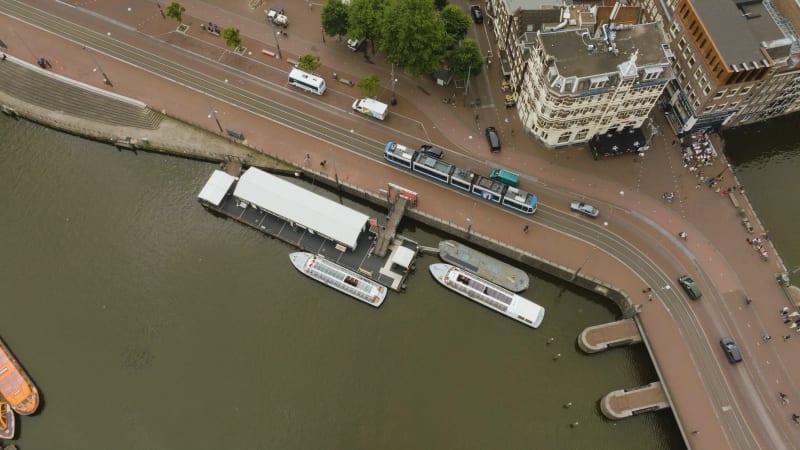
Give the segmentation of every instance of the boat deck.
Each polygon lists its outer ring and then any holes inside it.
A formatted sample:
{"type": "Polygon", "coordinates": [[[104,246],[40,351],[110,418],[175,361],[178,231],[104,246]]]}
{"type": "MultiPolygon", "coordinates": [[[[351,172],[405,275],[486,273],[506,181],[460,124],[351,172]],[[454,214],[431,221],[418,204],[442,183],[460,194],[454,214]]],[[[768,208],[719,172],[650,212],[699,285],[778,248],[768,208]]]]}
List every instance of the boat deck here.
{"type": "Polygon", "coordinates": [[[370,230],[360,233],[355,250],[345,250],[336,243],[300,226],[294,226],[286,220],[255,208],[249,207],[238,201],[229,192],[218,207],[204,202],[202,204],[209,209],[222,215],[232,218],[304,251],[320,255],[337,264],[399,292],[404,288],[408,272],[404,269],[392,264],[392,259],[397,249],[403,247],[411,250],[416,254],[418,247],[416,242],[402,238],[395,238],[389,246],[389,252],[383,257],[375,256],[374,251],[378,238],[374,231],[370,230]]]}
{"type": "Polygon", "coordinates": [[[451,240],[447,240],[439,242],[439,255],[442,260],[475,274],[482,278],[509,290],[518,293],[526,290],[529,286],[530,281],[527,273],[521,270],[462,244],[451,240]]]}

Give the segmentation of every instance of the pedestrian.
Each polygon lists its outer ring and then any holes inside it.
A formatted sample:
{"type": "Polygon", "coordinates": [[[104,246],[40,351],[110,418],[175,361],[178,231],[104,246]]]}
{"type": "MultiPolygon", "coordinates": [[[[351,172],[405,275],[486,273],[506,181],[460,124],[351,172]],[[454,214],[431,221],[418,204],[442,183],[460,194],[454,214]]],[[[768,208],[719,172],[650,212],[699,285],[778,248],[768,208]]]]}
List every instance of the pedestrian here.
{"type": "Polygon", "coordinates": [[[322,160],[320,163],[320,166],[324,168],[327,162],[326,160],[322,160]]]}
{"type": "Polygon", "coordinates": [[[526,233],[527,234],[529,230],[529,225],[525,225],[523,229],[524,233],[526,233]]]}
{"type": "Polygon", "coordinates": [[[785,335],[784,337],[783,335],[783,340],[786,341],[790,339],[791,337],[791,335],[785,335]]]}
{"type": "Polygon", "coordinates": [[[675,140],[673,140],[672,143],[672,145],[675,145],[677,141],[675,140]]]}
{"type": "Polygon", "coordinates": [[[780,315],[784,315],[788,314],[789,310],[789,307],[785,306],[781,309],[780,315]]]}
{"type": "Polygon", "coordinates": [[[773,338],[770,335],[766,334],[764,334],[762,338],[764,342],[767,342],[771,340],[773,338]]]}
{"type": "Polygon", "coordinates": [[[787,395],[781,392],[779,392],[779,397],[781,401],[785,404],[788,404],[789,402],[787,395]]]}
{"type": "Polygon", "coordinates": [[[699,435],[700,433],[700,431],[698,430],[694,430],[690,433],[693,435],[699,435]]]}
{"type": "Polygon", "coordinates": [[[783,322],[785,324],[787,324],[791,322],[792,320],[788,317],[784,317],[783,322]]]}
{"type": "Polygon", "coordinates": [[[2,61],[5,61],[7,59],[7,55],[4,53],[2,56],[2,61]]]}
{"type": "Polygon", "coordinates": [[[800,424],[800,415],[798,415],[795,413],[793,413],[791,417],[793,421],[797,424],[800,424]]]}
{"type": "Polygon", "coordinates": [[[750,297],[746,297],[746,300],[745,298],[746,305],[750,305],[753,301],[750,297]]]}
{"type": "Polygon", "coordinates": [[[648,301],[652,301],[653,299],[653,298],[652,294],[648,294],[648,301]]]}
{"type": "Polygon", "coordinates": [[[475,122],[477,123],[479,120],[479,114],[476,114],[475,117],[475,122]]]}

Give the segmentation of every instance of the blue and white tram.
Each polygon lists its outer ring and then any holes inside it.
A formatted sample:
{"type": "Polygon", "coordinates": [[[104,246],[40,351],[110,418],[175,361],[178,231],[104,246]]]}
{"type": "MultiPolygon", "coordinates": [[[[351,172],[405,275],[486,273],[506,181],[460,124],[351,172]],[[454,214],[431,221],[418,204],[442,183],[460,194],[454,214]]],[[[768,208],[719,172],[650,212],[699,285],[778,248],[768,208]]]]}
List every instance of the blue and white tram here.
{"type": "Polygon", "coordinates": [[[480,175],[473,185],[471,192],[476,195],[495,203],[500,203],[504,195],[506,190],[509,186],[500,182],[480,175]]]}
{"type": "Polygon", "coordinates": [[[538,201],[537,196],[496,180],[476,174],[470,170],[455,166],[442,160],[411,149],[403,145],[393,142],[388,142],[384,149],[384,158],[389,162],[429,177],[503,206],[524,214],[532,214],[536,212],[538,201]]]}
{"type": "Polygon", "coordinates": [[[513,186],[509,186],[501,202],[502,205],[526,214],[531,214],[535,213],[538,205],[538,199],[536,195],[523,191],[513,186]]]}
{"type": "Polygon", "coordinates": [[[392,142],[388,142],[385,147],[384,152],[384,158],[388,161],[392,163],[408,169],[410,170],[417,154],[417,152],[403,145],[392,142]]]}
{"type": "Polygon", "coordinates": [[[478,175],[467,169],[456,167],[452,174],[450,178],[450,185],[465,191],[470,193],[474,182],[478,177],[478,175]]]}
{"type": "Polygon", "coordinates": [[[412,170],[435,179],[444,183],[449,183],[454,166],[448,163],[434,157],[420,153],[412,164],[412,170]]]}

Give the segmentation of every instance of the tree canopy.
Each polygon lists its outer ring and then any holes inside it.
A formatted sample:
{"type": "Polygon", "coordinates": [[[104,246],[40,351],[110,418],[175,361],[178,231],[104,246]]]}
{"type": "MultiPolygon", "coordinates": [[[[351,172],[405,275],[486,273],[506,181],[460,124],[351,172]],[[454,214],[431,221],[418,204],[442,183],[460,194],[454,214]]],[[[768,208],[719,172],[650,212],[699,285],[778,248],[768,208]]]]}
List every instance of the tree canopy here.
{"type": "Polygon", "coordinates": [[[450,40],[449,44],[450,46],[454,45],[465,37],[467,32],[472,24],[472,20],[467,14],[463,12],[461,8],[455,5],[447,5],[440,11],[440,15],[444,24],[444,30],[450,40]]]}
{"type": "Polygon", "coordinates": [[[187,10],[180,3],[176,2],[172,2],[172,3],[168,5],[166,12],[166,16],[170,17],[174,19],[180,23],[182,23],[182,14],[187,10]]]}
{"type": "Polygon", "coordinates": [[[374,75],[370,75],[360,80],[357,84],[357,86],[361,92],[363,97],[368,98],[375,98],[378,94],[380,90],[380,80],[378,76],[374,75]]]}
{"type": "Polygon", "coordinates": [[[319,57],[311,54],[306,54],[301,57],[298,65],[300,69],[306,72],[313,72],[317,70],[321,65],[319,57]]]}
{"type": "Polygon", "coordinates": [[[385,10],[383,20],[383,33],[385,37],[380,44],[382,50],[386,52],[388,62],[398,64],[414,76],[432,73],[439,68],[443,59],[446,42],[446,37],[443,20],[437,12],[434,5],[433,0],[391,0],[385,10]]]}
{"type": "Polygon", "coordinates": [[[349,25],[348,34],[351,38],[358,39],[365,39],[371,42],[374,53],[375,42],[381,39],[383,29],[384,11],[388,0],[352,0],[349,6],[349,25]]]}
{"type": "Polygon", "coordinates": [[[235,48],[239,47],[241,44],[241,39],[240,30],[235,27],[227,27],[222,30],[222,37],[225,41],[227,46],[235,48]]]}
{"type": "Polygon", "coordinates": [[[483,69],[485,61],[482,53],[476,41],[470,38],[466,38],[450,51],[447,58],[449,65],[450,71],[455,80],[465,80],[469,77],[474,77],[481,73],[483,69]]]}
{"type": "Polygon", "coordinates": [[[323,8],[321,15],[321,24],[324,32],[329,35],[334,36],[342,36],[348,34],[349,24],[349,8],[340,0],[328,0],[323,8]]]}

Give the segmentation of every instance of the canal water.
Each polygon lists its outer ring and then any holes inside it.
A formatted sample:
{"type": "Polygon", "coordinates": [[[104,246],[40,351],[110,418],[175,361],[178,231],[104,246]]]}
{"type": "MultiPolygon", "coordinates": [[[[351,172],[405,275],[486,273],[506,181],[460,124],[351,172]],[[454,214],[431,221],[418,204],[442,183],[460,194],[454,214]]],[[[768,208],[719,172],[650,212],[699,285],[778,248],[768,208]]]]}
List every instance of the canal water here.
{"type": "MultiPolygon", "coordinates": [[[[644,347],[622,348],[589,357],[576,349],[575,338],[584,327],[616,319],[619,312],[603,299],[535,273],[526,295],[548,309],[543,327],[533,331],[441,288],[426,272],[435,257],[422,257],[405,293],[390,293],[381,309],[371,308],[301,276],[288,261],[292,248],[233,221],[210,215],[195,199],[215,165],[150,154],[135,154],[3,117],[0,126],[0,200],[5,209],[0,218],[0,333],[43,392],[41,413],[18,420],[20,449],[98,450],[190,449],[681,449],[683,445],[669,410],[612,423],[602,418],[597,401],[611,390],[637,386],[657,379],[644,347]]],[[[800,163],[796,142],[781,150],[737,153],[738,172],[778,244],[794,250],[783,257],[800,264],[785,201],[800,163]]],[[[405,221],[402,233],[429,247],[449,237],[405,221]]],[[[362,204],[348,204],[373,215],[381,214],[362,204]]]]}

